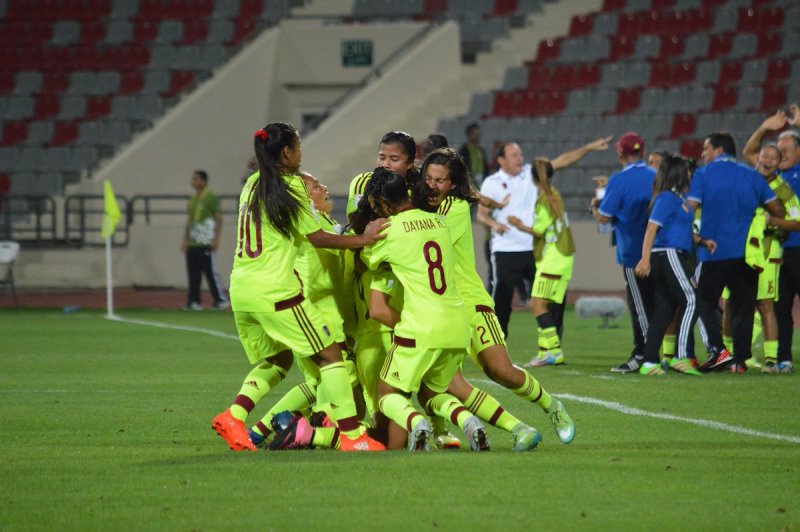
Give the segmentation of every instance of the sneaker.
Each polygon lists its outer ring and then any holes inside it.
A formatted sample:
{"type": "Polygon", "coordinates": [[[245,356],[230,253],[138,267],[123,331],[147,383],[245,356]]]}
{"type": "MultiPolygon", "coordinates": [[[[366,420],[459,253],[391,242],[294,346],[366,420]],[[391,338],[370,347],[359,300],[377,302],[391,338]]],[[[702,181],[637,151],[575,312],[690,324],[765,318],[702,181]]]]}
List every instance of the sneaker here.
{"type": "Polygon", "coordinates": [[[616,373],[622,373],[622,374],[638,372],[644,359],[643,355],[633,355],[624,363],[618,366],[611,369],[611,372],[616,373]]]}
{"type": "Polygon", "coordinates": [[[459,438],[452,434],[448,432],[447,433],[441,434],[435,436],[435,444],[437,449],[444,450],[457,450],[461,448],[462,444],[459,438]]]}
{"type": "Polygon", "coordinates": [[[225,411],[217,415],[212,422],[212,427],[226,442],[231,450],[236,451],[241,451],[246,449],[255,451],[256,448],[248,436],[247,428],[243,422],[233,417],[229,408],[225,411]]]}
{"type": "Polygon", "coordinates": [[[777,364],[777,373],[782,374],[792,374],[795,370],[792,361],[782,361],[777,364]]]}
{"type": "Polygon", "coordinates": [[[674,371],[688,375],[692,375],[699,376],[703,374],[691,364],[690,359],[681,359],[674,356],[670,361],[668,365],[668,369],[674,370],[674,371]]]}
{"type": "Polygon", "coordinates": [[[464,424],[464,432],[470,444],[471,451],[490,451],[490,446],[484,426],[476,416],[470,416],[464,424]]]}
{"type": "Polygon", "coordinates": [[[286,430],[293,420],[295,415],[287,410],[288,411],[282,411],[273,415],[270,424],[273,433],[277,434],[286,430]]]}
{"type": "Polygon", "coordinates": [[[661,367],[666,371],[670,369],[670,365],[671,361],[676,357],[672,356],[666,356],[661,358],[661,367]]]}
{"type": "Polygon", "coordinates": [[[563,444],[568,444],[574,440],[576,430],[576,426],[564,407],[563,403],[555,399],[547,413],[558,437],[563,444]]]}
{"type": "Polygon", "coordinates": [[[775,361],[767,360],[762,367],[761,372],[767,374],[778,374],[778,365],[775,361]]]}
{"type": "Polygon", "coordinates": [[[325,412],[320,411],[312,413],[309,420],[311,425],[314,427],[318,427],[329,428],[334,427],[333,423],[325,412]]]}
{"type": "Polygon", "coordinates": [[[664,375],[665,371],[661,368],[660,364],[654,363],[648,363],[646,362],[641,365],[638,372],[640,375],[651,376],[657,376],[664,375]]]}
{"type": "Polygon", "coordinates": [[[203,309],[202,305],[200,303],[196,302],[191,302],[184,305],[186,306],[181,307],[181,310],[192,311],[202,311],[203,309]]]}
{"type": "Polygon", "coordinates": [[[512,430],[513,442],[512,451],[521,452],[532,450],[538,446],[542,439],[542,436],[537,429],[521,424],[520,424],[512,430]]]}
{"type": "Polygon", "coordinates": [[[219,301],[214,303],[210,308],[212,310],[224,310],[230,308],[230,302],[226,300],[222,301],[219,301]]]}
{"type": "Polygon", "coordinates": [[[314,429],[303,415],[295,415],[289,425],[281,432],[276,434],[269,446],[269,450],[273,451],[280,450],[298,450],[310,448],[314,432],[314,429]]]}
{"type": "Polygon", "coordinates": [[[724,348],[720,351],[717,351],[716,348],[712,348],[709,352],[706,360],[699,368],[701,372],[709,372],[713,370],[724,366],[733,362],[734,359],[732,354],[728,350],[724,348]]]}
{"type": "Polygon", "coordinates": [[[261,449],[265,448],[267,446],[266,437],[263,435],[255,431],[251,428],[248,428],[248,436],[250,440],[256,448],[261,449]]]}
{"type": "Polygon", "coordinates": [[[737,374],[741,374],[746,372],[748,368],[746,364],[741,362],[733,362],[729,367],[729,372],[737,374]]]}
{"type": "Polygon", "coordinates": [[[560,365],[565,363],[565,358],[562,351],[555,354],[549,351],[544,351],[535,356],[532,360],[524,365],[524,367],[532,368],[553,365],[560,365]]]}
{"type": "Polygon", "coordinates": [[[370,437],[365,430],[357,439],[352,439],[343,434],[340,434],[340,451],[350,452],[379,451],[385,451],[386,447],[380,442],[370,437]]]}
{"type": "Polygon", "coordinates": [[[763,367],[761,363],[759,363],[757,359],[755,357],[751,357],[745,361],[746,366],[751,369],[758,369],[763,367]]]}
{"type": "Polygon", "coordinates": [[[427,419],[423,419],[409,432],[408,441],[408,450],[412,452],[428,452],[430,449],[429,444],[432,434],[432,427],[430,423],[427,419]]]}

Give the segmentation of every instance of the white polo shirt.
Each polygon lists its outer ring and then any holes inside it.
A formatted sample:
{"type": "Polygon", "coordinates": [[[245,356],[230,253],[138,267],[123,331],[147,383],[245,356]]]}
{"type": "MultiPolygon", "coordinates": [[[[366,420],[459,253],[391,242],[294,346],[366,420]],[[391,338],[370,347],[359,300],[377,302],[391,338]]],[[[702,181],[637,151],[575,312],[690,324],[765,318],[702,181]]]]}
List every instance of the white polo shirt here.
{"type": "Polygon", "coordinates": [[[491,245],[491,252],[508,252],[533,251],[533,235],[520,231],[508,223],[507,217],[511,215],[518,217],[527,227],[532,227],[534,220],[534,210],[538,195],[538,190],[532,179],[531,164],[525,164],[519,175],[511,176],[501,169],[485,178],[481,187],[481,194],[497,202],[501,202],[510,194],[509,202],[507,206],[501,209],[494,209],[491,213],[492,218],[496,221],[505,225],[509,228],[505,233],[500,234],[492,230],[491,245]]]}

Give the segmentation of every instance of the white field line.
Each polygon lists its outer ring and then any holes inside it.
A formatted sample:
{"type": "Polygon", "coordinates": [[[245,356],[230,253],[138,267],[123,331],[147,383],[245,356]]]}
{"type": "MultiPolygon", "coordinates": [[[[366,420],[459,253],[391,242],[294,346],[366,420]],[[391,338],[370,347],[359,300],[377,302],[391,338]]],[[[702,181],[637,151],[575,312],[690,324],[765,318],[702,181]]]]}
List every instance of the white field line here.
{"type": "MultiPolygon", "coordinates": [[[[675,415],[648,411],[625,405],[617,402],[607,401],[591,397],[580,396],[571,394],[552,394],[556,397],[587,404],[598,406],[625,414],[686,423],[727,432],[800,444],[800,437],[760,431],[755,430],[706,419],[684,417],[675,415]]],[[[175,325],[163,323],[123,318],[118,316],[113,316],[106,319],[139,325],[201,333],[222,338],[238,340],[238,336],[224,333],[215,330],[186,326],[175,325]]],[[[496,384],[492,381],[485,379],[476,379],[472,382],[477,382],[489,384],[496,384]]],[[[575,374],[581,373],[575,370],[575,374]]]]}
{"type": "MultiPolygon", "coordinates": [[[[607,401],[595,398],[563,393],[552,395],[558,398],[581,403],[594,405],[625,414],[686,423],[721,431],[800,444],[800,437],[761,431],[706,419],[685,417],[657,412],[652,412],[625,405],[617,402],[607,401]]],[[[494,384],[494,382],[486,379],[476,379],[472,382],[494,384]]]]}

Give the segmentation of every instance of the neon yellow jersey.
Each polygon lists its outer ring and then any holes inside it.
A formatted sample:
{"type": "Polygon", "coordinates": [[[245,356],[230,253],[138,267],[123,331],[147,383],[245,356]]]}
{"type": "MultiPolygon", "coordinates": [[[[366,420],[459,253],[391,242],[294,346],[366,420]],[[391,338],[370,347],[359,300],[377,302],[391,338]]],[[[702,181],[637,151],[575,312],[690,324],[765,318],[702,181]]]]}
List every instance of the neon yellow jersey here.
{"type": "MultiPolygon", "coordinates": [[[[572,259],[575,250],[568,219],[566,212],[559,219],[555,219],[541,193],[535,207],[535,220],[532,229],[537,235],[544,235],[540,237],[535,237],[534,253],[537,269],[540,263],[545,262],[550,265],[567,264],[572,264],[572,259]]],[[[563,209],[563,203],[559,194],[557,198],[563,209]]]]}
{"type": "Polygon", "coordinates": [[[380,279],[373,282],[377,272],[367,270],[356,277],[355,282],[355,311],[358,321],[356,329],[358,336],[371,333],[380,332],[391,332],[392,329],[369,317],[369,293],[371,289],[375,289],[391,295],[391,288],[385,286],[385,278],[382,285],[380,279]]]}
{"type": "Polygon", "coordinates": [[[419,348],[467,348],[470,343],[470,328],[465,306],[456,286],[456,256],[446,226],[437,213],[429,213],[414,208],[390,217],[390,225],[385,232],[387,237],[364,249],[361,259],[374,271],[387,262],[404,289],[404,302],[400,320],[395,329],[395,336],[413,340],[419,348]]]}
{"type": "MultiPolygon", "coordinates": [[[[295,266],[302,283],[304,295],[313,302],[329,297],[337,297],[337,285],[341,285],[340,281],[342,277],[342,265],[339,250],[333,249],[317,248],[305,238],[300,246],[295,266]]],[[[325,213],[315,210],[312,205],[312,210],[324,231],[338,235],[342,227],[325,213]]]]}
{"type": "Polygon", "coordinates": [[[374,172],[370,171],[356,175],[352,180],[349,187],[347,204],[346,207],[346,214],[348,217],[356,211],[359,202],[362,198],[367,185],[374,172]]]}
{"type": "Polygon", "coordinates": [[[258,178],[257,172],[246,181],[241,194],[237,231],[238,238],[231,276],[230,288],[231,304],[234,311],[253,312],[275,312],[275,304],[292,298],[301,293],[300,281],[294,270],[300,245],[306,240],[305,236],[322,229],[311,210],[311,202],[301,178],[295,174],[282,176],[290,192],[301,199],[292,237],[288,239],[281,235],[269,221],[263,209],[259,219],[253,219],[248,208],[248,202],[258,178]]]}
{"type": "Polygon", "coordinates": [[[456,283],[460,294],[465,303],[468,312],[472,312],[478,304],[494,309],[494,302],[486,290],[482,281],[476,270],[471,216],[469,203],[465,200],[452,197],[447,197],[440,206],[438,212],[445,221],[456,256],[456,283]]]}

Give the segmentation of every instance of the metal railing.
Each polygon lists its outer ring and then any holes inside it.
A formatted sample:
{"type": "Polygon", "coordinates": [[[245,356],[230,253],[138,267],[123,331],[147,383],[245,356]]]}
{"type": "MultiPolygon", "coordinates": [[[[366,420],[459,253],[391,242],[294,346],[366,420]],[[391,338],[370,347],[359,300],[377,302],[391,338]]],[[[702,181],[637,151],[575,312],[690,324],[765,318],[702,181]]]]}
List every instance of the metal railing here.
{"type": "MultiPolygon", "coordinates": [[[[66,196],[64,207],[64,242],[69,245],[76,246],[103,246],[104,242],[101,237],[101,229],[104,210],[104,194],[81,194],[66,196]]],[[[112,240],[112,246],[127,246],[129,241],[129,228],[124,216],[117,225],[112,240]]],[[[117,195],[116,200],[122,213],[127,212],[129,203],[126,197],[117,195]]]]}
{"type": "Polygon", "coordinates": [[[22,196],[6,196],[0,197],[0,238],[7,240],[25,240],[40,243],[56,241],[56,205],[54,199],[48,196],[20,195],[22,196]]]}

